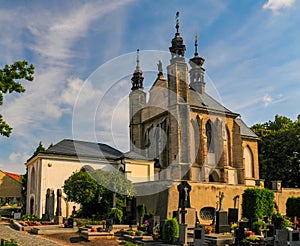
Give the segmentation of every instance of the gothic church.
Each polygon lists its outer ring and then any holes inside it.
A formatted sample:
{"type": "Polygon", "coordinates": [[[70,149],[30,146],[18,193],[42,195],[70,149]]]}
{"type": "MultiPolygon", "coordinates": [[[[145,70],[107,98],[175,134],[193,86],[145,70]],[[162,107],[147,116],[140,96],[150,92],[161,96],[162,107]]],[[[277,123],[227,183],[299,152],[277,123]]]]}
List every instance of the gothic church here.
{"type": "Polygon", "coordinates": [[[259,186],[258,138],[245,124],[238,113],[232,112],[206,93],[205,86],[205,70],[203,66],[205,59],[199,56],[197,38],[195,40],[195,49],[194,56],[187,62],[185,56],[186,47],[179,31],[179,21],[177,16],[176,25],[176,32],[169,48],[171,58],[170,63],[166,68],[167,77],[165,79],[161,61],[158,64],[158,75],[149,92],[149,99],[146,101],[146,93],[143,87],[143,73],[139,63],[139,55],[137,51],[137,64],[132,79],[132,86],[129,99],[130,135],[130,150],[146,157],[155,159],[155,168],[159,170],[157,175],[159,180],[187,180],[197,182],[215,182],[234,185],[259,186]]]}

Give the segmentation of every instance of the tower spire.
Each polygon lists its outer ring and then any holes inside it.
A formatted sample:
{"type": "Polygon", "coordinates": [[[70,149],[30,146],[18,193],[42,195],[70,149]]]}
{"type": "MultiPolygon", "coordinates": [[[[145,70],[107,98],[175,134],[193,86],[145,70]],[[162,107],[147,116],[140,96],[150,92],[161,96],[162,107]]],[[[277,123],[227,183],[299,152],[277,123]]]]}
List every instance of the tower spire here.
{"type": "Polygon", "coordinates": [[[195,38],[194,36],[195,42],[195,50],[194,57],[189,60],[189,63],[192,68],[191,68],[189,72],[190,74],[190,87],[197,91],[201,94],[203,94],[205,93],[205,89],[204,74],[205,70],[202,66],[204,63],[205,59],[199,56],[198,51],[198,34],[195,34],[195,38]]]}
{"type": "Polygon", "coordinates": [[[139,49],[137,49],[136,60],[136,68],[133,74],[133,76],[131,80],[132,82],[132,86],[131,90],[142,89],[143,89],[143,83],[144,77],[142,75],[143,73],[140,67],[139,49]]]}
{"type": "Polygon", "coordinates": [[[175,37],[173,38],[171,43],[173,44],[169,48],[172,57],[171,62],[174,62],[175,60],[180,61],[178,60],[184,61],[184,55],[186,48],[182,38],[180,35],[179,30],[179,12],[177,12],[176,15],[176,27],[175,25],[176,30],[175,37]]]}

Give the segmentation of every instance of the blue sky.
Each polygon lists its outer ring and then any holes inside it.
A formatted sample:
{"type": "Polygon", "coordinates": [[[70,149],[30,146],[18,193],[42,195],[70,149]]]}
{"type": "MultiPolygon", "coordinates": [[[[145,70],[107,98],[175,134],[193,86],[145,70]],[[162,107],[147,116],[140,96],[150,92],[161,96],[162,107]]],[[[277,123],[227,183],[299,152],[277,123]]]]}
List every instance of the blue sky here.
{"type": "MultiPolygon", "coordinates": [[[[1,31],[0,48],[1,52],[0,65],[9,64],[17,60],[25,59],[36,66],[35,81],[30,83],[24,82],[26,92],[20,95],[14,94],[6,95],[0,111],[4,118],[15,130],[10,138],[0,137],[0,169],[24,174],[26,160],[31,156],[40,140],[46,147],[65,138],[72,138],[76,135],[72,130],[75,121],[86,121],[85,117],[74,118],[74,108],[77,96],[82,86],[87,90],[84,95],[95,102],[102,96],[104,85],[110,87],[110,82],[99,79],[98,84],[88,85],[83,82],[98,68],[114,59],[129,54],[130,59],[122,61],[134,69],[134,52],[138,47],[141,51],[141,67],[147,58],[147,50],[155,50],[167,52],[175,32],[175,12],[180,11],[180,32],[187,47],[186,58],[192,57],[194,34],[198,32],[199,54],[206,59],[205,64],[206,73],[218,92],[221,102],[228,108],[240,114],[248,125],[265,122],[273,119],[276,114],[284,115],[295,120],[299,112],[300,45],[299,14],[300,2],[293,0],[237,0],[159,1],[148,0],[57,1],[25,1],[2,1],[0,11],[0,25],[1,31]]],[[[115,98],[123,98],[116,103],[123,108],[112,115],[113,123],[105,118],[105,111],[98,107],[100,113],[95,117],[102,123],[107,122],[120,132],[112,141],[105,127],[94,122],[93,128],[101,129],[95,133],[97,141],[107,143],[124,151],[128,150],[128,114],[125,96],[130,92],[129,73],[123,79],[127,82],[111,90],[115,98]]],[[[80,139],[94,141],[85,133],[83,125],[78,135],[80,139]]],[[[145,83],[151,84],[155,78],[149,74],[145,83]]]]}

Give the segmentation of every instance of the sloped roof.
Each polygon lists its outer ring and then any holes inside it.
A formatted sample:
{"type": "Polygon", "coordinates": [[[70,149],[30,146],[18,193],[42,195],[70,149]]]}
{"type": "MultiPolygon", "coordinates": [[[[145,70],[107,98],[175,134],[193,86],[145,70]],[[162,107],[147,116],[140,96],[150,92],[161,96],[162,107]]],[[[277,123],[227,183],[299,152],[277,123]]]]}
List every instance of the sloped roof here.
{"type": "Polygon", "coordinates": [[[100,143],[90,142],[81,141],[68,139],[64,139],[58,143],[48,149],[44,152],[42,153],[51,154],[55,154],[71,156],[75,156],[84,157],[112,159],[116,159],[122,157],[123,153],[116,149],[108,145],[100,143]]]}
{"type": "Polygon", "coordinates": [[[8,172],[4,172],[5,174],[9,176],[18,181],[20,181],[20,175],[18,174],[16,174],[8,172]]]}
{"type": "Polygon", "coordinates": [[[190,91],[190,105],[193,106],[194,106],[208,110],[215,111],[228,114],[233,114],[237,116],[240,114],[235,113],[223,106],[223,105],[207,94],[205,93],[201,94],[191,88],[190,91]]]}
{"type": "Polygon", "coordinates": [[[240,127],[240,131],[242,137],[243,136],[254,138],[259,138],[246,124],[241,118],[236,118],[235,121],[240,127]]]}

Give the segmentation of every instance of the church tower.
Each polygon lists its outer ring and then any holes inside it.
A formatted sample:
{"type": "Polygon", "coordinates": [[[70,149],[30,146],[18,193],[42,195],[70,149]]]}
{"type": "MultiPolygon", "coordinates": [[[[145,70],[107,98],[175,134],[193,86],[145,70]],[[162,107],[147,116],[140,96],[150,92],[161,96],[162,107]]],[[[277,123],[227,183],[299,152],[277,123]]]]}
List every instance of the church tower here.
{"type": "Polygon", "coordinates": [[[194,57],[189,60],[189,63],[191,67],[190,72],[189,70],[190,76],[190,87],[196,91],[201,95],[203,95],[205,92],[205,87],[204,76],[205,70],[202,66],[204,63],[205,59],[201,57],[199,57],[198,50],[198,45],[197,40],[198,36],[196,34],[195,37],[195,50],[194,57]]]}
{"type": "Polygon", "coordinates": [[[190,117],[189,114],[190,110],[189,107],[190,101],[188,77],[188,67],[184,57],[186,47],[179,32],[179,12],[176,13],[176,31],[175,36],[172,40],[172,44],[170,48],[171,56],[170,64],[167,68],[168,78],[168,111],[169,127],[168,140],[170,148],[169,149],[169,165],[173,165],[174,170],[171,175],[172,175],[174,179],[189,179],[190,152],[189,147],[189,121],[190,117]]]}
{"type": "Polygon", "coordinates": [[[140,67],[139,62],[139,50],[138,48],[137,53],[136,68],[131,79],[132,85],[131,92],[129,96],[129,106],[130,138],[130,150],[141,154],[142,146],[142,110],[146,102],[146,93],[144,92],[143,83],[144,78],[143,73],[140,67]]]}

